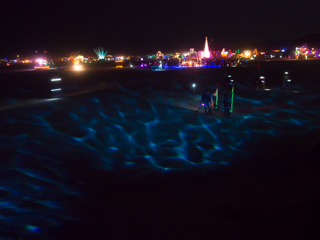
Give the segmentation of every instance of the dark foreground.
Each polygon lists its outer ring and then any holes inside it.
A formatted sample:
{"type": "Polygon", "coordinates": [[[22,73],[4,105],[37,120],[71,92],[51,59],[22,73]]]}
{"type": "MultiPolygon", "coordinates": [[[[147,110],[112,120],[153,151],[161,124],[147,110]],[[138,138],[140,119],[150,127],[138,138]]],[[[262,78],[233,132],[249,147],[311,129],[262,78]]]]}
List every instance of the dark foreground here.
{"type": "Polygon", "coordinates": [[[85,71],[76,75],[72,71],[58,72],[6,72],[0,74],[6,90],[2,96],[0,152],[1,160],[1,182],[0,186],[1,232],[18,235],[20,239],[264,239],[319,239],[320,209],[319,202],[319,175],[320,171],[319,154],[319,86],[318,63],[297,65],[293,63],[288,65],[267,65],[258,70],[250,66],[246,69],[197,69],[157,72],[122,70],[85,71]],[[198,116],[193,112],[198,106],[198,94],[208,87],[213,89],[219,81],[222,94],[230,90],[223,80],[229,74],[236,76],[235,112],[230,120],[219,117],[209,118],[198,116]],[[64,99],[47,101],[49,85],[43,82],[58,75],[63,79],[64,99]],[[279,89],[283,71],[289,71],[295,84],[290,89],[279,89]],[[264,74],[272,91],[255,91],[255,79],[264,74]],[[191,86],[193,82],[197,82],[197,94],[193,94],[191,86]]]}

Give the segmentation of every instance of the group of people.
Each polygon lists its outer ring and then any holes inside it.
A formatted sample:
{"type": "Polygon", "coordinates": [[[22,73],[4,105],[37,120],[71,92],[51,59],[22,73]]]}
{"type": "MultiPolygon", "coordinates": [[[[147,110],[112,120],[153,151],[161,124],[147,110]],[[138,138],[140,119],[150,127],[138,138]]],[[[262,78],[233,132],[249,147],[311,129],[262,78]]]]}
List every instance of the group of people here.
{"type": "MultiPolygon", "coordinates": [[[[209,106],[215,106],[214,102],[213,97],[215,97],[217,93],[217,91],[216,90],[214,94],[211,94],[209,89],[207,89],[202,95],[201,97],[202,103],[204,106],[205,110],[205,114],[207,114],[211,115],[211,107],[209,106]]],[[[224,114],[225,118],[230,118],[231,102],[229,98],[227,93],[225,93],[224,96],[224,101],[222,102],[224,106],[224,114]]],[[[215,104],[218,105],[218,103],[215,104]]]]}

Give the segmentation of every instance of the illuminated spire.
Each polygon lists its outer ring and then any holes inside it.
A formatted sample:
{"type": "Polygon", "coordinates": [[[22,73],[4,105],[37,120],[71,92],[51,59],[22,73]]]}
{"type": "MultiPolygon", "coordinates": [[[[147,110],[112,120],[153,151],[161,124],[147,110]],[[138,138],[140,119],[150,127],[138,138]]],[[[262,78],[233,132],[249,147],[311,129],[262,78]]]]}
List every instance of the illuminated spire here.
{"type": "Polygon", "coordinates": [[[205,42],[204,54],[204,58],[210,58],[210,53],[208,45],[207,36],[205,42]]]}

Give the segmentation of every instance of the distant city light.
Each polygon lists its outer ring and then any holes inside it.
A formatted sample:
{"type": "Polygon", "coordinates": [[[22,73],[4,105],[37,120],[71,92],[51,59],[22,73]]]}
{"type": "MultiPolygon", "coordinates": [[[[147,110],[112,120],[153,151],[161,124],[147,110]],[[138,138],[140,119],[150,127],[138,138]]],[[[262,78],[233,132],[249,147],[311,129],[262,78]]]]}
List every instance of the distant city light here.
{"type": "Polygon", "coordinates": [[[196,85],[195,83],[192,84],[193,90],[194,94],[195,93],[195,89],[196,85]]]}
{"type": "Polygon", "coordinates": [[[82,66],[78,64],[74,64],[76,65],[73,65],[73,68],[78,71],[81,70],[82,70],[82,66]]]}
{"type": "Polygon", "coordinates": [[[203,58],[210,58],[210,51],[209,50],[207,37],[206,36],[205,44],[204,53],[203,54],[203,58]]]}
{"type": "Polygon", "coordinates": [[[44,61],[43,59],[39,59],[35,60],[40,64],[38,65],[42,65],[44,61]]]}
{"type": "Polygon", "coordinates": [[[61,88],[57,88],[55,89],[51,89],[52,92],[57,91],[61,91],[61,88]]]}
{"type": "Polygon", "coordinates": [[[244,54],[245,58],[250,58],[251,56],[251,51],[247,50],[243,52],[245,53],[244,54]]]}
{"type": "Polygon", "coordinates": [[[228,52],[224,50],[226,49],[224,47],[221,52],[221,56],[223,57],[227,57],[228,56],[228,52]]]}
{"type": "Polygon", "coordinates": [[[49,66],[35,66],[34,69],[39,70],[49,70],[49,66]]]}
{"type": "Polygon", "coordinates": [[[45,65],[47,61],[44,59],[38,59],[35,61],[39,64],[33,68],[37,69],[35,70],[48,70],[49,68],[49,66],[47,65],[45,65]]]}
{"type": "Polygon", "coordinates": [[[79,63],[84,61],[84,56],[80,55],[76,56],[73,60],[74,65],[75,64],[79,64],[79,63]]]}
{"type": "Polygon", "coordinates": [[[103,51],[105,50],[101,47],[96,48],[98,49],[94,49],[94,50],[97,55],[99,59],[100,60],[104,59],[108,52],[109,51],[103,51]]]}

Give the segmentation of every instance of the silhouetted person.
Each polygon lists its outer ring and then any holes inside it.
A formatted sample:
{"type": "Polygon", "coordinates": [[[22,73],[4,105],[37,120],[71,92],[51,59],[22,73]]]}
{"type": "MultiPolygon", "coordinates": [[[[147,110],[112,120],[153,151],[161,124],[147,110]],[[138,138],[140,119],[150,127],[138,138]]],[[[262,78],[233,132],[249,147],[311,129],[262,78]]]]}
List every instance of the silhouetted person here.
{"type": "Polygon", "coordinates": [[[204,103],[205,110],[205,114],[207,114],[207,110],[210,116],[211,114],[211,110],[210,106],[212,103],[212,97],[210,93],[210,91],[208,88],[205,93],[204,93],[201,98],[203,105],[204,103]]]}
{"type": "Polygon", "coordinates": [[[224,103],[224,114],[225,118],[230,118],[231,103],[229,98],[228,97],[227,93],[225,93],[224,98],[223,105],[224,103]]]}

